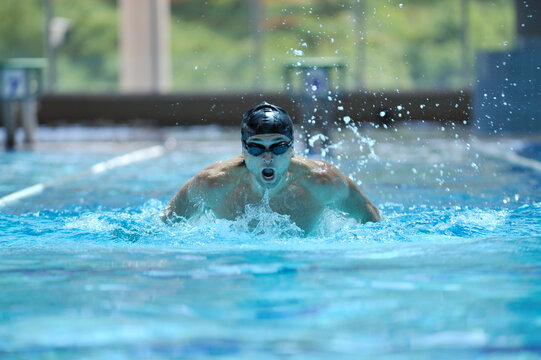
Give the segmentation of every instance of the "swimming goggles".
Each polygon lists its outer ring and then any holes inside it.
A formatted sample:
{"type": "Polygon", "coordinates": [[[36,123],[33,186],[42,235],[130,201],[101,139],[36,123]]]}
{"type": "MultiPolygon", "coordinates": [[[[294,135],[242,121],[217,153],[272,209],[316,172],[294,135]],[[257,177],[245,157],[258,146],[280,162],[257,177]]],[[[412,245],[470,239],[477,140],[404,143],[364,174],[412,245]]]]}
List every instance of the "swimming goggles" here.
{"type": "Polygon", "coordinates": [[[244,140],[243,143],[244,147],[250,155],[255,156],[259,156],[268,151],[275,155],[280,155],[285,153],[291,146],[293,142],[291,139],[289,142],[284,141],[276,143],[272,145],[268,148],[260,144],[256,143],[248,143],[244,140]]]}

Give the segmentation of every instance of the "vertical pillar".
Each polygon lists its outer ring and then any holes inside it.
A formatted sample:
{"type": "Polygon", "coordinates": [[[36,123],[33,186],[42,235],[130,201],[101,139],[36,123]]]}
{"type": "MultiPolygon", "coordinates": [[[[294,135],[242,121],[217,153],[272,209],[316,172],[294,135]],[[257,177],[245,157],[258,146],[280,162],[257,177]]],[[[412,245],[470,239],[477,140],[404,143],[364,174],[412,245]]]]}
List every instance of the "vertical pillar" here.
{"type": "Polygon", "coordinates": [[[3,122],[4,126],[6,130],[6,149],[13,149],[15,145],[16,122],[15,105],[13,101],[7,100],[3,100],[1,106],[3,122]]]}
{"type": "Polygon", "coordinates": [[[469,84],[472,70],[470,65],[469,38],[469,4],[470,0],[462,0],[460,5],[461,9],[461,50],[461,75],[463,83],[463,86],[468,86],[468,82],[469,84]]]}
{"type": "Polygon", "coordinates": [[[474,96],[474,120],[477,128],[482,132],[499,134],[503,132],[541,134],[541,28],[538,23],[541,12],[541,3],[537,0],[515,0],[516,10],[516,47],[507,52],[485,52],[477,54],[477,79],[474,96]]]}
{"type": "Polygon", "coordinates": [[[44,27],[45,39],[44,44],[47,61],[46,78],[46,82],[45,90],[50,93],[54,92],[56,83],[56,62],[55,49],[51,41],[52,20],[54,16],[54,7],[53,0],[43,0],[44,12],[44,27]]]}
{"type": "Polygon", "coordinates": [[[24,129],[25,135],[25,143],[31,143],[35,142],[36,138],[36,130],[38,125],[37,118],[37,100],[34,98],[28,98],[21,102],[20,107],[20,112],[22,123],[24,129]]]}
{"type": "Polygon", "coordinates": [[[515,0],[516,20],[517,48],[524,48],[533,45],[533,46],[541,44],[541,26],[538,24],[541,20],[541,2],[537,0],[515,0]]]}
{"type": "MultiPolygon", "coordinates": [[[[353,6],[355,15],[354,18],[356,23],[355,27],[356,35],[356,44],[355,48],[356,52],[355,71],[355,85],[357,90],[365,88],[365,76],[364,71],[366,64],[366,23],[365,4],[365,0],[357,1],[357,6],[353,6]]],[[[340,90],[344,92],[344,89],[340,90]]]]}
{"type": "Polygon", "coordinates": [[[251,7],[252,35],[253,43],[253,50],[254,78],[254,87],[257,91],[261,90],[263,82],[263,59],[262,55],[263,51],[263,42],[261,22],[263,17],[263,4],[260,2],[263,0],[251,0],[251,7]]]}
{"type": "Polygon", "coordinates": [[[170,16],[170,0],[119,0],[121,19],[120,23],[121,73],[121,90],[128,92],[161,92],[169,89],[170,69],[170,36],[169,32],[170,16]]]}

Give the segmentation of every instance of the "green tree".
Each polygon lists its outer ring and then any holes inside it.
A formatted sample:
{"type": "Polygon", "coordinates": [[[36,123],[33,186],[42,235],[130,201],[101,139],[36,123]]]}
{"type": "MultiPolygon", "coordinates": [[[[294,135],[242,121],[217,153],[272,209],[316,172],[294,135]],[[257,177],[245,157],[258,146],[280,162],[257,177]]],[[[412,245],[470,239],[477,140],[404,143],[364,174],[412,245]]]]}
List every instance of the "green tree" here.
{"type": "Polygon", "coordinates": [[[0,58],[23,57],[43,57],[44,53],[44,24],[40,0],[2,0],[0,3],[0,16],[2,19],[0,22],[0,58]]]}
{"type": "Polygon", "coordinates": [[[70,22],[70,28],[66,42],[58,49],[58,82],[57,86],[59,91],[109,91],[118,89],[119,68],[118,47],[118,15],[116,1],[104,0],[79,0],[75,2],[70,0],[54,0],[55,16],[66,17],[70,22]]]}

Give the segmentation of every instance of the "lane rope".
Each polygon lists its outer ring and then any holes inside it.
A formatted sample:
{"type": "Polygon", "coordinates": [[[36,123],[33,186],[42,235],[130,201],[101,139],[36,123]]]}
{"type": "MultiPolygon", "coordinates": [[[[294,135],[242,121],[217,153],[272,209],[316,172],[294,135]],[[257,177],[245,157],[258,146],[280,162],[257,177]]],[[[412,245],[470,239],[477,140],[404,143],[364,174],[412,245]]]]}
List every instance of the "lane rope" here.
{"type": "Polygon", "coordinates": [[[501,149],[494,144],[490,144],[477,140],[478,141],[472,142],[472,146],[477,150],[481,152],[485,155],[496,159],[503,160],[515,165],[535,170],[536,171],[541,172],[541,162],[533,159],[522,156],[517,154],[513,151],[505,148],[501,149]]]}
{"type": "Polygon", "coordinates": [[[0,208],[1,208],[23,199],[41,194],[46,189],[92,175],[103,173],[112,169],[129,165],[138,162],[160,157],[166,153],[166,147],[161,145],[154,146],[134,151],[124,155],[118,156],[96,164],[84,171],[47,182],[38,183],[14,192],[0,198],[0,208]]]}

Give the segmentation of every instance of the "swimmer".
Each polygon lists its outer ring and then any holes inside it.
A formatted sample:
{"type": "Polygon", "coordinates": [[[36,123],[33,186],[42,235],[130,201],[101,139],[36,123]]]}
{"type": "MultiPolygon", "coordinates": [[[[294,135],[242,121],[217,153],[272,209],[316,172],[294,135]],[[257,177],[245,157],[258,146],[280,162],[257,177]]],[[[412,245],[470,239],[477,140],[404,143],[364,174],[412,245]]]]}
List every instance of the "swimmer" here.
{"type": "Polygon", "coordinates": [[[294,154],[293,141],[293,124],[287,112],[280,107],[263,102],[244,114],[241,125],[242,145],[242,155],[225,161],[219,161],[202,170],[187,182],[169,202],[160,215],[164,221],[180,217],[188,218],[198,212],[201,204],[212,211],[217,217],[233,220],[244,213],[246,205],[260,203],[266,191],[268,192],[270,208],[277,213],[289,215],[291,220],[307,234],[313,230],[325,208],[337,210],[363,223],[380,221],[381,217],[378,210],[359,189],[353,181],[329,163],[319,160],[313,160],[294,154]]]}

